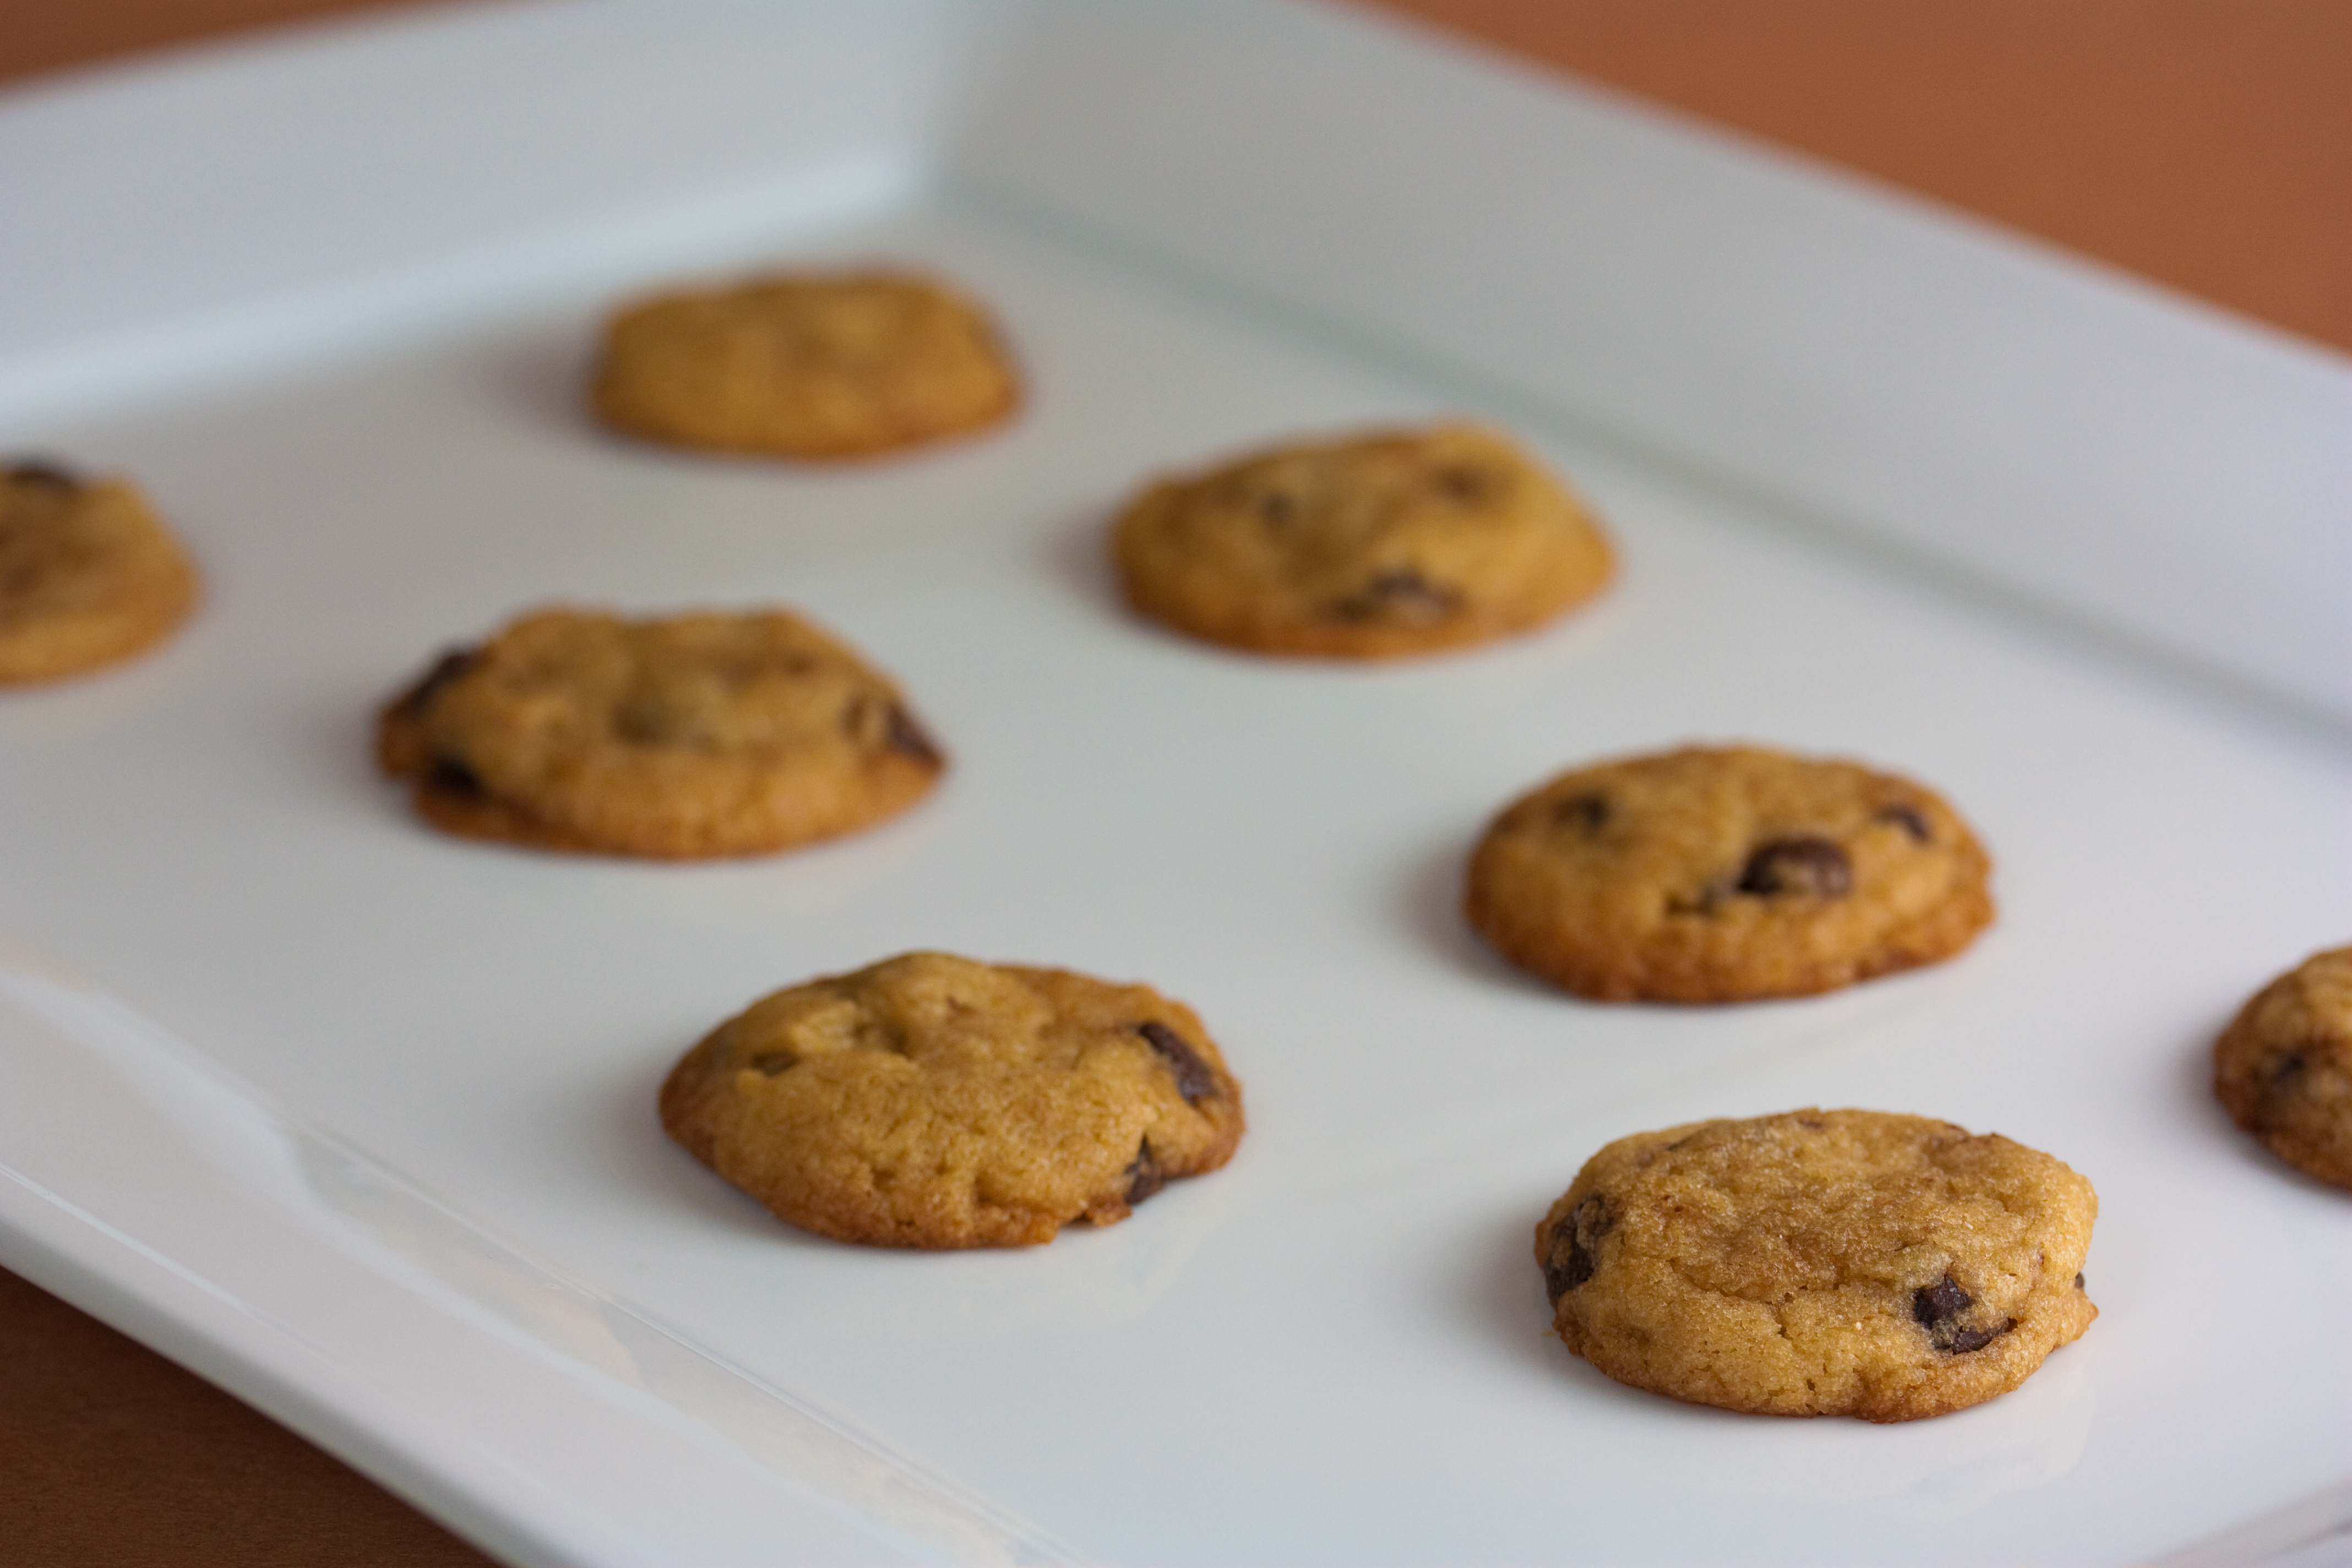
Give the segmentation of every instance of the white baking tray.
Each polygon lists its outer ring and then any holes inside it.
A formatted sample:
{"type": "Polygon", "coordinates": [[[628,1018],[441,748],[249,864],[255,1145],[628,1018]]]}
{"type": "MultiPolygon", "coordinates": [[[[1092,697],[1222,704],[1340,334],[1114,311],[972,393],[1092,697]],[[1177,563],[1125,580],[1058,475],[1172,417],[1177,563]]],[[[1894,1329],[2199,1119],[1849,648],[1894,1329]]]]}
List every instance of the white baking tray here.
{"type": "Polygon", "coordinates": [[[0,106],[0,436],[141,479],[202,557],[209,598],[184,637],[139,666],[0,703],[0,1260],[226,1384],[502,1556],[528,1563],[2095,1563],[2339,1560],[2352,1508],[2352,1200],[2290,1173],[2230,1129],[2203,1088],[2206,1043],[2251,987],[2352,929],[2352,375],[2342,360],[1854,184],[1345,11],[1280,6],[641,4],[477,7],[220,51],[16,94],[0,106]],[[1919,1110],[2020,1137],[2088,1173],[2104,1203],[2087,1274],[2103,1318],[2015,1394],[1903,1427],[1738,1417],[1621,1389],[1549,1341],[1530,1226],[1595,1146],[1638,1128],[1813,1103],[1919,1110]],[[651,1097],[670,1059],[711,1023],[770,987],[920,945],[1145,979],[1197,1005],[1247,1084],[1252,1129],[1235,1163],[1108,1228],[1019,1253],[904,1256],[826,1245],[778,1226],[661,1138],[651,1097]],[[370,710],[438,647],[557,598],[648,608],[783,600],[830,622],[901,677],[956,760],[939,795],[884,829],[792,857],[696,868],[543,857],[436,837],[369,770],[370,710]],[[1462,854],[1502,799],[1570,763],[1696,738],[1747,738],[1877,761],[1946,790],[1995,848],[2001,921],[1956,963],[1810,1001],[1720,1009],[1591,1006],[1547,992],[1489,958],[1454,913],[1462,854]],[[1511,425],[1574,477],[1611,520],[1626,571],[1604,603],[1498,648],[1378,668],[1260,660],[1195,647],[1124,616],[1100,560],[1103,521],[1139,477],[1270,437],[1462,409],[1511,425]],[[609,300],[652,282],[812,257],[912,259],[960,276],[1000,308],[1033,378],[1034,403],[1006,434],[900,460],[814,471],[666,454],[601,437],[578,411],[583,346],[609,300]]]}

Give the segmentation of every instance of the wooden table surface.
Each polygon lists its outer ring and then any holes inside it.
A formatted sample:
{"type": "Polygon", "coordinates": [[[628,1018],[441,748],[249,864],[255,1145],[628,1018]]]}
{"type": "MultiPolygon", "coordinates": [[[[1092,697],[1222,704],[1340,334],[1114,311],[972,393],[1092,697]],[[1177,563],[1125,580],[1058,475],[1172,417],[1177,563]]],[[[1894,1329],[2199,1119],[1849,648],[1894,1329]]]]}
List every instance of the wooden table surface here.
{"type": "MultiPolygon", "coordinates": [[[[1596,79],[1966,209],[2310,341],[2352,353],[2352,0],[1361,0],[1571,75],[1596,79]]],[[[12,1274],[0,1274],[0,1563],[75,1568],[481,1565],[487,1559],[363,1478],[237,1402],[12,1274]]],[[[394,6],[383,0],[82,0],[16,7],[0,34],[0,86],[248,29],[394,6]]]]}

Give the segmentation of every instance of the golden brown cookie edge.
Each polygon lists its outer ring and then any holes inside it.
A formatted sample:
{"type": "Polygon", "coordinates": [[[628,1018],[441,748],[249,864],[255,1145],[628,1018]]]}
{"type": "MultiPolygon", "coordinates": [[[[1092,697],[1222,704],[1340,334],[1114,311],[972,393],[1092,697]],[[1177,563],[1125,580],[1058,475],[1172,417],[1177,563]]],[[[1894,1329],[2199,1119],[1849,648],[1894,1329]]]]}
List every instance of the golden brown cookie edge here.
{"type": "Polygon", "coordinates": [[[698,832],[642,824],[643,831],[596,836],[548,820],[520,804],[438,777],[424,731],[423,718],[433,691],[463,672],[482,649],[475,645],[447,650],[380,707],[374,724],[373,751],[380,773],[410,783],[412,809],[426,823],[455,837],[543,851],[677,861],[751,858],[782,852],[861,831],[901,815],[928,795],[947,771],[950,761],[900,696],[900,710],[923,738],[926,754],[919,757],[897,750],[869,762],[869,778],[878,782],[856,810],[839,812],[776,832],[698,832]]]}
{"type": "Polygon", "coordinates": [[[1593,510],[1571,486],[1525,453],[1507,436],[1470,422],[1440,421],[1429,426],[1371,430],[1350,437],[1312,437],[1258,447],[1192,472],[1152,480],[1118,510],[1109,528],[1110,554],[1125,605],[1138,616],[1197,640],[1252,654],[1370,662],[1411,658],[1476,647],[1537,630],[1599,596],[1614,580],[1619,569],[1616,547],[1593,510]],[[1478,616],[1423,627],[1261,616],[1241,603],[1217,613],[1162,588],[1156,575],[1142,567],[1139,540],[1155,516],[1192,486],[1289,450],[1401,435],[1424,435],[1463,424],[1498,438],[1558,491],[1585,531],[1586,552],[1551,584],[1522,583],[1523,595],[1478,616]]]}
{"type": "Polygon", "coordinates": [[[2352,947],[2318,951],[2251,995],[2214,1043],[2212,1088],[2216,1098],[2237,1126],[2284,1163],[2314,1179],[2352,1191],[2352,1127],[2315,1134],[2265,1114],[2266,1091],[2284,1056],[2317,1049],[2332,1060],[2336,1071],[2352,1078],[2352,1037],[2344,1036],[2285,1045],[2268,1040],[2260,1020],[2266,1008],[2301,988],[2305,973],[2318,964],[2352,962],[2352,947]]]}
{"type": "Polygon", "coordinates": [[[1518,969],[1586,1001],[1705,1005],[1795,998],[1832,992],[1875,977],[1944,961],[1967,950],[1998,913],[1990,888],[1990,858],[1966,818],[1938,793],[1907,776],[1845,759],[1817,759],[1756,746],[1687,746],[1623,756],[1565,770],[1513,798],[1489,819],[1465,862],[1460,910],[1465,922],[1500,956],[1518,969]],[[1654,958],[1636,963],[1564,940],[1543,911],[1525,911],[1496,889],[1499,833],[1507,819],[1573,779],[1622,764],[1685,754],[1762,751],[1800,763],[1832,762],[1905,786],[1935,801],[1963,836],[1955,848],[1961,879],[1951,896],[1887,933],[1870,951],[1793,963],[1762,981],[1733,980],[1699,963],[1675,968],[1654,958]]]}
{"type": "MultiPolygon", "coordinates": [[[[1230,1161],[1247,1128],[1242,1086],[1224,1059],[1221,1048],[1193,1008],[1141,983],[1109,983],[1075,971],[1045,966],[1003,963],[988,965],[1031,982],[1064,980],[1108,990],[1145,993],[1151,1019],[1171,1026],[1202,1058],[1216,1079],[1218,1113],[1209,1117],[1217,1136],[1201,1150],[1157,1168],[1160,1185],[1130,1201],[1130,1186],[1094,1194],[1066,1214],[1003,1209],[982,1218],[977,1227],[949,1224],[933,1211],[926,1223],[908,1223],[833,1192],[751,1181],[725,1157],[712,1126],[728,1082],[710,1066],[727,1031],[744,1009],[707,1033],[666,1075],[656,1103],[664,1131],[692,1157],[787,1225],[845,1244],[923,1251],[952,1251],[1041,1246],[1080,1220],[1097,1226],[1119,1222],[1169,1183],[1213,1173],[1230,1161]]],[[[892,959],[856,970],[811,978],[782,991],[847,981],[892,959]]]]}
{"type": "Polygon", "coordinates": [[[592,416],[605,430],[650,445],[706,454],[823,464],[851,463],[980,437],[1012,421],[1028,403],[1027,377],[994,313],[969,291],[933,275],[908,268],[880,268],[768,274],[730,286],[676,288],[643,295],[611,310],[599,331],[596,358],[589,377],[586,401],[592,416]],[[757,282],[803,276],[812,279],[889,279],[919,286],[955,302],[979,329],[1000,382],[1000,396],[992,405],[957,419],[930,421],[898,431],[879,431],[864,438],[743,440],[709,435],[688,421],[653,416],[638,399],[624,395],[614,353],[614,340],[625,319],[678,300],[718,295],[757,282]]]}
{"type": "Polygon", "coordinates": [[[179,634],[203,598],[203,577],[184,545],[136,486],[121,478],[75,481],[88,489],[112,489],[131,507],[165,563],[166,573],[137,613],[90,628],[80,636],[57,639],[62,646],[34,654],[20,648],[12,654],[0,643],[0,689],[50,684],[103,673],[152,653],[179,634]]]}
{"type": "MultiPolygon", "coordinates": [[[[1793,1402],[1772,1404],[1735,1398],[1718,1383],[1714,1391],[1668,1384],[1651,1374],[1638,1355],[1618,1353],[1622,1346],[1590,1332],[1575,1312],[1572,1288],[1553,1301],[1552,1330],[1569,1351],[1614,1381],[1677,1400],[1750,1415],[1801,1417],[1845,1416],[1885,1425],[1950,1414],[2011,1392],[2030,1378],[2055,1351],[2079,1339],[2099,1314],[2084,1286],[2083,1258],[2077,1256],[2044,1270],[2025,1300],[2033,1321],[2021,1318],[1990,1344],[1969,1353],[1966,1363],[1947,1363],[1936,1369],[1946,1373],[1879,1387],[1867,1385],[1851,1408],[1808,1408],[1793,1402]],[[1982,1360],[1987,1350],[2000,1351],[1995,1358],[1982,1360]]],[[[2084,1255],[2097,1208],[2095,1190],[2063,1160],[1996,1134],[1973,1134],[1957,1124],[1907,1113],[1806,1108],[1759,1118],[1714,1118],[1614,1139],[1588,1159],[1572,1183],[1533,1228],[1533,1259],[1539,1273],[1549,1270],[1557,1230],[1601,1184],[1603,1163],[1622,1151],[1657,1152],[1695,1134],[1725,1125],[1829,1115],[1895,1120],[1947,1129],[1965,1138],[1992,1138],[2046,1162],[2081,1183],[2090,1208],[2084,1226],[2084,1255]]]]}

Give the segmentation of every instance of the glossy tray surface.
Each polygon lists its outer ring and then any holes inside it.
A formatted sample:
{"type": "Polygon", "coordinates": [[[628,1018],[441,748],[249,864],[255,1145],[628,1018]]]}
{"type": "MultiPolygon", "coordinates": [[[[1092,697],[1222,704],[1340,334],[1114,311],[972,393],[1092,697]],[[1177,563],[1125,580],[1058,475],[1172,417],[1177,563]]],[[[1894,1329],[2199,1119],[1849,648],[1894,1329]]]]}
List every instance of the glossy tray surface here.
{"type": "Polygon", "coordinates": [[[144,664],[0,705],[0,1256],[343,1452],[499,1553],[545,1562],[2139,1563],[2221,1542],[2241,1560],[2325,1537],[2352,1479],[2352,1206],[2243,1142],[2205,1092],[2209,1040],[2253,985],[2352,930],[2344,487],[2346,367],[1863,192],[1340,14],[1305,7],[528,6],[341,33],[16,101],[0,141],[23,154],[103,126],[79,202],[6,159],[23,209],[49,214],[0,339],[6,440],[138,475],[202,558],[209,598],[184,637],[144,664]],[[1735,1417],[1617,1387],[1549,1340],[1529,1229],[1593,1148],[1632,1130],[1811,1104],[1916,1110],[2049,1149],[2097,1184],[2094,1329],[2012,1395],[1902,1427],[1735,1417]],[[1200,1009],[1246,1084],[1252,1131],[1229,1169],[1040,1250],[922,1257],[836,1247],[781,1227],[661,1138],[653,1087],[701,1030],[768,988],[920,946],[1147,980],[1200,1009]],[[886,828],[789,857],[694,868],[535,856],[436,837],[369,768],[372,709],[436,649],[551,600],[655,608],[780,601],[812,612],[899,676],[955,759],[940,794],[886,828]],[[1994,848],[2000,921],[1958,962],[1804,1002],[1715,1009],[1591,1006],[1544,991],[1488,956],[1455,915],[1462,855],[1501,801],[1567,764],[1695,739],[1748,739],[1869,760],[1934,783],[1994,848]],[[1623,579],[1589,612],[1490,650],[1370,668],[1262,660],[1195,647],[1127,616],[1101,559],[1104,521],[1140,478],[1265,439],[1455,411],[1513,426],[1592,498],[1623,550],[1623,579]],[[651,283],[784,259],[911,259],[957,276],[1002,310],[1034,396],[1006,433],[900,460],[812,470],[676,456],[599,436],[578,407],[583,346],[609,302],[651,283]],[[676,108],[661,136],[635,142],[593,111],[625,88],[676,108]],[[2239,483],[2229,550],[2200,524],[2239,483]],[[120,253],[143,225],[175,266],[120,253]]]}

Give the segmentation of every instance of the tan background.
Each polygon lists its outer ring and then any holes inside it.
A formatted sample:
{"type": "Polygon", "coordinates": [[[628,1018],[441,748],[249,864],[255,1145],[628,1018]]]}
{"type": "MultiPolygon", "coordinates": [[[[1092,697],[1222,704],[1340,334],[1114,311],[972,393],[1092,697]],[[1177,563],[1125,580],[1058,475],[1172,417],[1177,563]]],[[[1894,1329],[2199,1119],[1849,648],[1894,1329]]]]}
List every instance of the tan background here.
{"type": "MultiPolygon", "coordinates": [[[[1424,20],[1549,68],[1601,80],[1960,206],[2315,342],[2352,353],[2352,0],[1358,0],[1424,20]]],[[[340,1464],[173,1365],[12,1275],[0,1274],[0,1563],[75,1568],[481,1565],[479,1554],[340,1464]]],[[[379,0],[18,0],[0,27],[0,84],[275,23],[394,6],[379,0]]]]}

